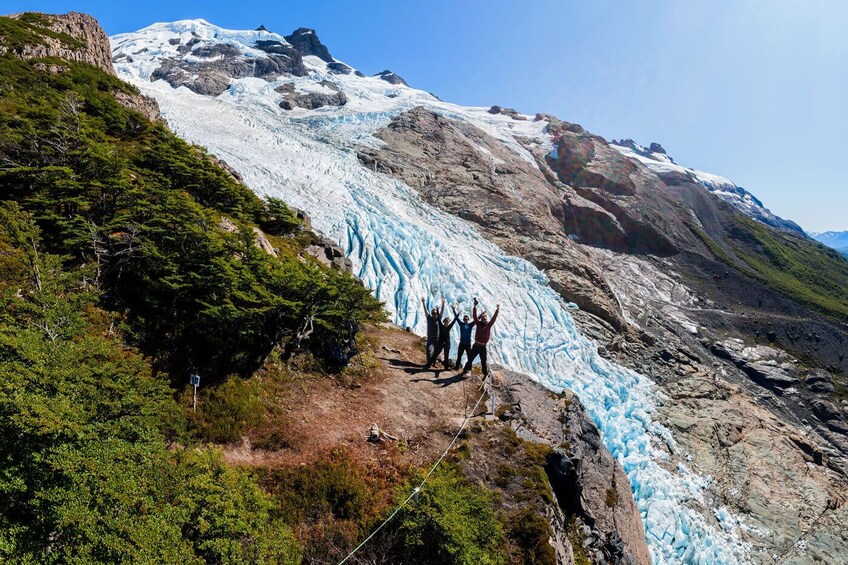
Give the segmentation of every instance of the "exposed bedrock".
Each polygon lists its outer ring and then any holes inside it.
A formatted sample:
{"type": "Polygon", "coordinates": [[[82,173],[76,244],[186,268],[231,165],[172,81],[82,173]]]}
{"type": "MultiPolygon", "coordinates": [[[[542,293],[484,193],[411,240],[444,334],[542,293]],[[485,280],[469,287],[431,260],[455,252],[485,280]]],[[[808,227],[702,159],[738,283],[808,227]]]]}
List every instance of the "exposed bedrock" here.
{"type": "MultiPolygon", "coordinates": [[[[793,562],[840,562],[835,558],[848,550],[846,495],[848,491],[848,444],[844,430],[846,408],[832,399],[832,376],[823,369],[811,369],[787,352],[770,345],[764,332],[759,343],[733,328],[735,318],[750,315],[751,310],[739,308],[729,296],[722,303],[702,293],[689,276],[680,276],[679,257],[667,259],[623,255],[594,249],[595,259],[600,263],[630,323],[643,329],[645,339],[629,343],[625,353],[612,346],[606,350],[621,362],[653,378],[667,395],[658,412],[672,431],[676,442],[666,446],[673,461],[677,456],[703,476],[712,476],[712,482],[705,490],[703,503],[707,509],[727,508],[742,521],[741,536],[755,548],[755,562],[793,562]]],[[[593,335],[602,343],[609,344],[616,336],[596,330],[593,335]]],[[[581,321],[585,331],[592,326],[581,321]]]]}
{"type": "Polygon", "coordinates": [[[234,47],[225,43],[211,43],[199,42],[194,38],[178,48],[182,55],[191,55],[191,58],[171,59],[164,59],[160,65],[151,75],[151,81],[162,79],[175,88],[184,86],[199,94],[217,96],[229,88],[232,79],[255,77],[271,81],[283,76],[306,76],[307,70],[304,66],[300,52],[288,45],[274,41],[258,41],[255,47],[267,53],[266,57],[247,57],[234,47]]]}
{"type": "Polygon", "coordinates": [[[408,86],[407,82],[401,77],[394,72],[390,70],[385,70],[372,76],[374,76],[391,84],[396,85],[401,85],[408,86]]]}
{"type": "Polygon", "coordinates": [[[630,483],[621,466],[604,446],[597,428],[587,416],[579,400],[569,391],[556,395],[534,383],[525,375],[502,369],[497,372],[499,382],[496,388],[502,418],[508,420],[522,439],[544,443],[554,448],[548,459],[546,471],[559,505],[567,517],[577,516],[582,524],[588,553],[597,562],[629,564],[649,564],[650,559],[641,518],[633,498],[630,483]]]}
{"type": "Polygon", "coordinates": [[[328,49],[319,39],[315,30],[304,28],[300,28],[285,37],[286,41],[290,43],[295,49],[305,56],[309,55],[318,57],[324,61],[330,63],[334,61],[328,49]]]}
{"type": "MultiPolygon", "coordinates": [[[[63,15],[37,14],[39,24],[55,32],[66,34],[80,43],[71,45],[58,38],[45,35],[40,38],[41,43],[37,45],[26,45],[17,55],[22,58],[26,59],[54,57],[70,61],[87,63],[96,66],[113,75],[111,47],[108,37],[95,19],[89,15],[76,12],[71,12],[63,15]]],[[[25,14],[16,14],[7,17],[17,18],[24,17],[25,14]]],[[[5,48],[0,46],[0,55],[5,48]]]]}
{"type": "Polygon", "coordinates": [[[275,89],[283,95],[283,100],[279,103],[280,107],[286,110],[292,110],[296,108],[315,109],[326,106],[342,106],[346,104],[348,100],[346,94],[338,90],[336,86],[329,82],[325,81],[320,81],[319,85],[329,92],[298,92],[292,83],[287,83],[275,89]]]}

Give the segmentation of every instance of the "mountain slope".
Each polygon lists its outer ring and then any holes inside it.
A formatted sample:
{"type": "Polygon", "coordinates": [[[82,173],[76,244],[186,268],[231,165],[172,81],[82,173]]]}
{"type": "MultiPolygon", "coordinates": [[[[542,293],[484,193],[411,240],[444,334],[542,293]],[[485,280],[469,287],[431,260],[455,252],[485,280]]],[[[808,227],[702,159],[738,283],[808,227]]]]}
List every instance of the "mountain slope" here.
{"type": "Polygon", "coordinates": [[[626,155],[643,163],[665,180],[675,183],[683,179],[691,179],[729,203],[750,217],[767,225],[785,230],[803,233],[802,229],[794,222],[778,217],[765,207],[763,203],[746,190],[724,177],[677,165],[661,145],[654,143],[649,147],[640,146],[630,139],[625,139],[620,141],[612,140],[611,145],[626,155]]]}
{"type": "Polygon", "coordinates": [[[602,440],[624,464],[643,518],[653,558],[665,562],[758,560],[769,552],[790,557],[811,522],[799,524],[794,513],[816,508],[834,539],[803,545],[808,555],[835,555],[845,544],[841,502],[822,494],[841,490],[845,443],[838,431],[845,417],[830,404],[834,381],[845,368],[846,333],[823,314],[840,316],[829,287],[844,279],[833,258],[814,257],[830,267],[833,279],[808,278],[811,266],[798,260],[813,244],[751,223],[689,175],[669,180],[574,124],[541,115],[533,119],[508,111],[452,105],[397,81],[343,70],[310,39],[302,45],[267,31],[230,31],[198,20],[161,24],[112,38],[117,71],[159,102],[166,118],[179,135],[205,146],[232,165],[258,194],[277,194],[310,213],[317,227],[342,244],[363,281],[387,303],[397,324],[423,331],[419,295],[444,295],[464,307],[475,294],[488,307],[504,304],[492,357],[556,390],[566,386],[575,391],[602,432],[602,440]],[[761,377],[780,352],[770,347],[743,349],[750,358],[731,363],[713,354],[714,344],[729,337],[750,345],[761,339],[799,354],[761,377]],[[753,484],[736,471],[754,463],[768,469],[753,484]],[[727,433],[711,434],[695,423],[729,420],[727,433]],[[287,70],[262,47],[268,47],[292,55],[287,70]],[[782,460],[779,470],[765,463],[775,451],[782,460]],[[801,418],[816,423],[812,433],[801,432],[801,418]],[[192,77],[215,77],[212,91],[192,77]],[[585,332],[606,344],[602,357],[585,332]],[[771,260],[763,251],[774,243],[780,251],[771,260]],[[821,381],[812,377],[811,368],[825,370],[821,381]],[[797,332],[799,320],[812,330],[797,332]],[[756,425],[745,415],[757,413],[756,425]]]}

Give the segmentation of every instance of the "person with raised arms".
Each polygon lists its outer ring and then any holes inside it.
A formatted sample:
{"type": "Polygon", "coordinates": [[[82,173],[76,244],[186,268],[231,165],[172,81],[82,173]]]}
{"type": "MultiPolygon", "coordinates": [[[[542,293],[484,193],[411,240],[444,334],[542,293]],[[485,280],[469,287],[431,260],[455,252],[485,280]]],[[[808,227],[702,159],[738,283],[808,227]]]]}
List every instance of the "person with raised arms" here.
{"type": "Polygon", "coordinates": [[[454,314],[453,321],[448,316],[439,322],[439,334],[438,341],[433,358],[433,363],[437,362],[439,355],[444,352],[443,364],[446,369],[450,369],[452,366],[450,356],[450,350],[451,346],[450,339],[450,333],[459,316],[454,305],[451,308],[454,314]]]}
{"type": "Polygon", "coordinates": [[[437,355],[436,351],[439,341],[439,337],[440,319],[444,313],[445,303],[444,296],[441,301],[441,309],[434,307],[432,311],[428,311],[426,303],[426,298],[422,296],[421,300],[427,322],[426,355],[426,362],[424,368],[428,370],[434,362],[437,355]]]}
{"type": "Polygon", "coordinates": [[[471,369],[473,361],[479,356],[481,361],[481,366],[484,376],[488,376],[487,353],[487,345],[490,339],[492,327],[497,319],[499,313],[500,305],[498,304],[494,314],[490,321],[485,311],[478,317],[477,311],[478,301],[475,296],[473,311],[473,323],[476,328],[474,340],[474,344],[471,349],[468,360],[462,372],[463,375],[467,374],[471,369]]]}

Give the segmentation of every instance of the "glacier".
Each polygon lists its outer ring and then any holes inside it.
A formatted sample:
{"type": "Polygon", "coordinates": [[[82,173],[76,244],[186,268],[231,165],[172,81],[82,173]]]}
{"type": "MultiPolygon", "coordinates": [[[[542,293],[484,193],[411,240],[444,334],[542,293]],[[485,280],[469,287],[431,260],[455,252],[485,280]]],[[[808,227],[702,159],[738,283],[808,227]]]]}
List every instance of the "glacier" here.
{"type": "Polygon", "coordinates": [[[390,85],[377,78],[329,74],[326,63],[315,57],[303,57],[311,75],[268,82],[255,78],[238,78],[226,92],[214,98],[148,79],[162,57],[177,56],[171,38],[194,37],[228,42],[253,55],[250,42],[259,36],[285,42],[281,36],[264,31],[249,32],[224,30],[199,19],[151,26],[137,32],[112,37],[112,43],[119,75],[156,99],[171,128],[186,140],[201,145],[236,169],[249,187],[260,195],[279,197],[311,214],[314,227],[340,244],[354,263],[356,273],[388,307],[395,322],[422,335],[426,328],[419,297],[442,298],[467,311],[474,296],[491,312],[500,303],[502,312],[494,330],[490,359],[559,392],[566,387],[575,392],[600,430],[605,446],[622,463],[644,522],[649,549],[654,563],[746,563],[751,549],[742,539],[742,522],[724,509],[713,517],[704,500],[712,480],[672,461],[669,453],[680,454],[670,430],[656,418],[656,408],[665,399],[650,379],[601,357],[595,343],[580,334],[562,298],[549,285],[544,273],[486,241],[471,224],[422,202],[415,190],[392,178],[361,166],[355,147],[383,143],[372,135],[399,113],[419,105],[478,126],[531,162],[535,162],[515,136],[528,137],[553,147],[542,121],[517,121],[479,109],[447,104],[427,93],[404,86],[390,85]],[[334,81],[347,95],[350,103],[342,107],[287,111],[278,108],[279,96],[273,89],[282,82],[298,82],[302,89],[322,80],[334,81]]]}

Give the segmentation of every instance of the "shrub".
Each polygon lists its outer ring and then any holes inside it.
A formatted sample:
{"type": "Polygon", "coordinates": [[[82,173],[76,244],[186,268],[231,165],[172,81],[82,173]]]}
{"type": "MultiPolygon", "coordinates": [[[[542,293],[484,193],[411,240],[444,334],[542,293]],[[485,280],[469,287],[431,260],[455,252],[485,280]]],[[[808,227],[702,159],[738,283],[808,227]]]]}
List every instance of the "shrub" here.
{"type": "Polygon", "coordinates": [[[197,414],[197,426],[200,437],[204,440],[216,443],[224,444],[238,441],[250,429],[256,426],[262,421],[263,409],[255,387],[252,381],[246,381],[241,378],[233,376],[220,385],[213,387],[206,397],[200,402],[197,414]]]}
{"type": "Polygon", "coordinates": [[[513,513],[507,520],[507,534],[511,542],[518,547],[518,553],[523,563],[530,565],[555,565],[557,561],[555,552],[549,541],[552,536],[552,531],[549,521],[532,508],[526,508],[513,513]]]}
{"type": "MultiPolygon", "coordinates": [[[[396,517],[388,527],[387,537],[394,540],[391,561],[400,563],[439,564],[449,563],[469,565],[506,563],[503,527],[493,509],[492,495],[467,479],[455,467],[443,466],[431,478],[421,491],[396,517]]],[[[408,485],[398,493],[405,498],[412,487],[408,485]]]]}

